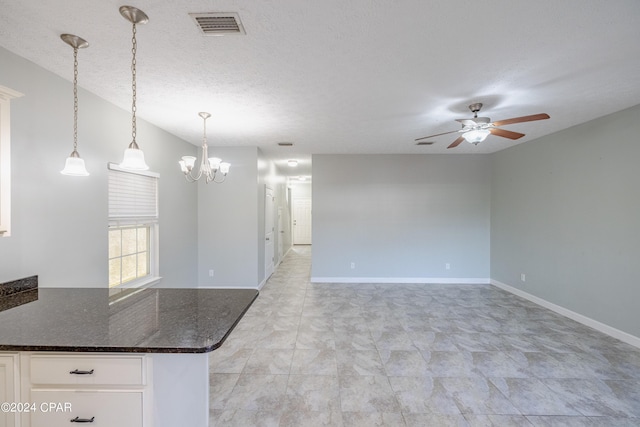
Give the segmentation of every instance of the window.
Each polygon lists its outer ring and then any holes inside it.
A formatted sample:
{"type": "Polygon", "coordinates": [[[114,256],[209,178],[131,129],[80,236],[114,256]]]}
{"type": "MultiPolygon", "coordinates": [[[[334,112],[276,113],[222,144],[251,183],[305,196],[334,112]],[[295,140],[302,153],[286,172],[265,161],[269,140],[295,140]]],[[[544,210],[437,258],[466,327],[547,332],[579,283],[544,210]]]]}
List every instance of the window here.
{"type": "Polygon", "coordinates": [[[11,186],[10,180],[11,176],[10,163],[10,100],[22,96],[22,94],[6,87],[0,85],[0,237],[10,235],[10,216],[11,208],[10,204],[11,200],[10,194],[11,186]]]}
{"type": "Polygon", "coordinates": [[[150,267],[149,244],[150,226],[129,226],[119,227],[115,226],[109,228],[109,287],[117,286],[138,279],[144,278],[151,274],[150,267]]]}
{"type": "Polygon", "coordinates": [[[133,172],[120,169],[117,165],[109,164],[109,228],[108,235],[109,249],[108,253],[109,275],[109,287],[136,287],[148,285],[158,279],[158,217],[157,198],[158,174],[147,172],[133,172]]]}

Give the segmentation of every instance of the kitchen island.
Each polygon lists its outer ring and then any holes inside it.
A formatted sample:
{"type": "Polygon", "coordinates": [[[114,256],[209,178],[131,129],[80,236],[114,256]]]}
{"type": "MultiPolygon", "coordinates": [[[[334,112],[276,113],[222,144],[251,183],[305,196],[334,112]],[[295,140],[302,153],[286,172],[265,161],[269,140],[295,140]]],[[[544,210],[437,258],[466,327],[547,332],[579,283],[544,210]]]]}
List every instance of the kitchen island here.
{"type": "Polygon", "coordinates": [[[209,415],[209,377],[208,354],[222,344],[258,295],[258,291],[250,289],[206,289],[148,288],[140,290],[125,289],[116,291],[93,288],[33,288],[4,295],[0,292],[0,378],[4,383],[0,396],[9,402],[15,402],[15,412],[6,414],[5,425],[37,426],[67,425],[71,422],[93,425],[142,426],[207,426],[209,415]]]}

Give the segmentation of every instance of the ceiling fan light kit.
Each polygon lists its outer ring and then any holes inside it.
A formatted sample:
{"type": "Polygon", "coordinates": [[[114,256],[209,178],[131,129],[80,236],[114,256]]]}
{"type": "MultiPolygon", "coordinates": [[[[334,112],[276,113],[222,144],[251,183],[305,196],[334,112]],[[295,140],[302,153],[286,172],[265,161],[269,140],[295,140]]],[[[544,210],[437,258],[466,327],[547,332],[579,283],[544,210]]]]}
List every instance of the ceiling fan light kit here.
{"type": "Polygon", "coordinates": [[[461,135],[452,143],[446,148],[456,148],[461,142],[466,141],[475,145],[485,140],[490,134],[514,140],[518,139],[526,135],[524,134],[503,129],[499,127],[511,124],[548,119],[549,115],[545,113],[519,117],[493,122],[487,117],[478,117],[478,113],[483,106],[482,102],[469,105],[469,109],[474,113],[474,117],[470,119],[456,119],[463,127],[459,130],[451,131],[419,138],[415,140],[417,142],[426,139],[453,133],[460,133],[461,135]]]}
{"type": "Polygon", "coordinates": [[[480,142],[484,141],[491,132],[487,129],[474,129],[464,133],[463,136],[466,141],[475,145],[480,142]]]}

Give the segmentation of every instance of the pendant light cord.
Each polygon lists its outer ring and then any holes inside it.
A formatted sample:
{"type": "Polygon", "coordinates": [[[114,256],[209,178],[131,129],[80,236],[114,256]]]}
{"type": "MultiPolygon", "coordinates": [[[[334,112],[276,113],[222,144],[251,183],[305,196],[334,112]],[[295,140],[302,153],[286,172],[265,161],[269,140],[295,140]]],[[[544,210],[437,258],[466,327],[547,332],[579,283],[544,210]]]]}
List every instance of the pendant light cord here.
{"type": "Polygon", "coordinates": [[[136,97],[137,93],[136,80],[136,54],[137,50],[136,31],[136,26],[133,22],[132,50],[132,62],[131,66],[132,74],[132,90],[133,94],[132,101],[132,142],[135,146],[136,142],[136,97]]]}
{"type": "Polygon", "coordinates": [[[78,52],[78,48],[74,46],[74,78],[73,83],[74,105],[74,121],[73,138],[74,136],[73,152],[77,152],[77,132],[78,110],[78,96],[77,92],[78,68],[78,62],[77,58],[78,52]]]}

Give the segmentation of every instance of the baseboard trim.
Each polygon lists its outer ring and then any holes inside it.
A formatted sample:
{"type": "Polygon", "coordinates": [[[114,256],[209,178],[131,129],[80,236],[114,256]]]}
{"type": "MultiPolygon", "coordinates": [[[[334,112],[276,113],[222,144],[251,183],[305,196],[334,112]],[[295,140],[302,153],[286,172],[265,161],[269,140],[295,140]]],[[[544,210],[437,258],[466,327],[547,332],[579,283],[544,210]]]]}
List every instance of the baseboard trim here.
{"type": "Polygon", "coordinates": [[[555,304],[531,294],[491,278],[490,284],[513,294],[521,297],[564,316],[620,340],[635,347],[640,348],[640,338],[620,330],[563,307],[555,304]]]}
{"type": "Polygon", "coordinates": [[[313,283],[392,283],[425,284],[490,284],[490,278],[423,278],[401,277],[311,277],[310,280],[313,283]]]}

